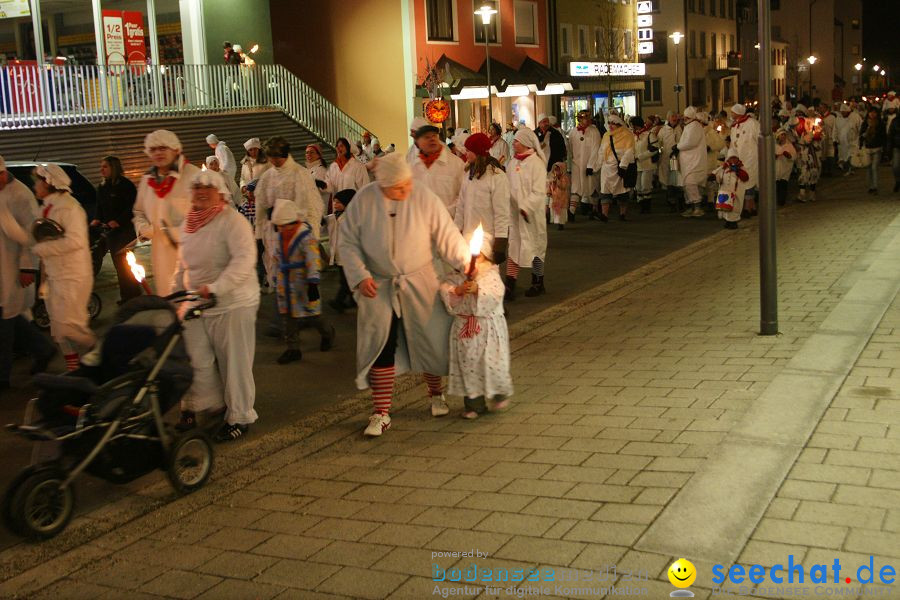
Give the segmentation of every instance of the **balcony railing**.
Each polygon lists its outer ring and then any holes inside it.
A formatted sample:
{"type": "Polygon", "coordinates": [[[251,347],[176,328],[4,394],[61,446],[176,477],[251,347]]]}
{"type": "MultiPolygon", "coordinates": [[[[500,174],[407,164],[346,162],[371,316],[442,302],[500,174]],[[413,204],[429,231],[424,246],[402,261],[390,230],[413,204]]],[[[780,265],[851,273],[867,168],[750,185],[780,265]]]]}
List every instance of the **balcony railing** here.
{"type": "Polygon", "coordinates": [[[0,130],[103,123],[124,120],[273,108],[278,109],[321,139],[331,143],[340,137],[359,140],[366,129],[281,65],[240,65],[91,66],[47,65],[41,68],[33,64],[12,63],[0,70],[0,130]]]}
{"type": "Polygon", "coordinates": [[[739,54],[733,53],[729,53],[727,54],[721,54],[711,57],[710,62],[710,70],[726,70],[741,69],[741,58],[739,54]]]}

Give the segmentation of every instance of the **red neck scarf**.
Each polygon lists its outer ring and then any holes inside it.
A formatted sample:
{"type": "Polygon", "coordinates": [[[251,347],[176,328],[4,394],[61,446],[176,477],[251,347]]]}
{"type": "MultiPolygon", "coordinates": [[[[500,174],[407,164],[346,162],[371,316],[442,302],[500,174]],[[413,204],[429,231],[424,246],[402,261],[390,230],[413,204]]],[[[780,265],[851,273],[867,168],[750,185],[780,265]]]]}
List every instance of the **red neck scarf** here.
{"type": "Polygon", "coordinates": [[[525,151],[527,152],[521,153],[522,154],[517,153],[514,155],[515,159],[520,160],[518,161],[523,161],[528,157],[534,154],[535,150],[530,148],[525,151]]]}
{"type": "Polygon", "coordinates": [[[162,181],[158,181],[156,177],[152,173],[148,181],[149,186],[153,189],[158,198],[165,198],[174,186],[177,180],[174,176],[170,175],[166,176],[162,181]]]}
{"type": "Polygon", "coordinates": [[[748,120],[750,117],[749,115],[742,115],[733,120],[732,127],[732,128],[736,127],[742,123],[748,120]]]}
{"type": "Polygon", "coordinates": [[[430,168],[433,163],[437,161],[441,154],[441,150],[440,150],[430,155],[425,154],[424,152],[420,151],[419,156],[423,163],[425,164],[426,168],[430,168]]]}
{"type": "Polygon", "coordinates": [[[343,170],[345,166],[349,161],[349,158],[347,158],[341,155],[338,155],[335,160],[335,162],[338,166],[340,170],[343,170]]]}
{"type": "Polygon", "coordinates": [[[577,130],[582,133],[586,131],[586,130],[590,125],[590,123],[586,124],[588,125],[581,126],[577,126],[577,130]]]}
{"type": "Polygon", "coordinates": [[[645,132],[649,131],[652,127],[652,123],[646,123],[642,128],[637,131],[633,132],[636,137],[639,136],[645,132]]]}
{"type": "Polygon", "coordinates": [[[224,202],[218,202],[215,206],[201,210],[191,210],[187,215],[185,223],[185,233],[194,233],[206,225],[216,217],[223,210],[225,206],[224,202]]]}

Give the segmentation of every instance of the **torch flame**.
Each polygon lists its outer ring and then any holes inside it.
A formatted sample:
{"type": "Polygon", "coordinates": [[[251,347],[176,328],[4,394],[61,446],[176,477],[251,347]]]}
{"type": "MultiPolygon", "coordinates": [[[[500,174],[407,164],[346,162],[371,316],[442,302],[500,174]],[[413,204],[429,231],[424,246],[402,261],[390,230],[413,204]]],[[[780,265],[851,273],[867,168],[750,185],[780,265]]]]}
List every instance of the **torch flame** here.
{"type": "Polygon", "coordinates": [[[820,118],[816,118],[814,122],[816,126],[817,126],[821,125],[821,121],[822,122],[820,118]]]}
{"type": "Polygon", "coordinates": [[[136,258],[133,252],[129,251],[126,254],[126,260],[136,281],[142,283],[146,274],[145,268],[137,262],[136,258]]]}
{"type": "Polygon", "coordinates": [[[480,224],[473,233],[472,237],[469,244],[471,256],[476,257],[481,253],[481,249],[483,244],[484,235],[483,226],[480,224]]]}
{"type": "Polygon", "coordinates": [[[257,52],[259,48],[259,44],[255,44],[250,48],[249,52],[252,54],[257,52]]]}

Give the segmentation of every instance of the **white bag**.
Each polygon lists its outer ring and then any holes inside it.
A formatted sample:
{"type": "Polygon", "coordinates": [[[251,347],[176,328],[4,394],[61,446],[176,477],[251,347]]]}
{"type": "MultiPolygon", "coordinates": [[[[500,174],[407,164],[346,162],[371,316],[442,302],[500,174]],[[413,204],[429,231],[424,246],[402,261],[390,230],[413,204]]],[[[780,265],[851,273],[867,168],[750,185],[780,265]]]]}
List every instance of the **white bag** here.
{"type": "Polygon", "coordinates": [[[871,153],[867,149],[854,146],[851,151],[850,162],[851,166],[855,168],[865,168],[869,167],[872,161],[871,153]]]}

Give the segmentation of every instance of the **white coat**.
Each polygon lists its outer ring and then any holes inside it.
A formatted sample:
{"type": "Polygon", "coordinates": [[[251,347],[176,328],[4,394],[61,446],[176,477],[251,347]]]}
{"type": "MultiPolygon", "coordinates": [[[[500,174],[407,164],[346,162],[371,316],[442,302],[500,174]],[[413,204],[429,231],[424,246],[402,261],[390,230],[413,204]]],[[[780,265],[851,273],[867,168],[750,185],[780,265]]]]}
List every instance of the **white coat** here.
{"type": "Polygon", "coordinates": [[[743,168],[747,173],[749,178],[744,187],[748,189],[758,186],[758,141],[760,130],[759,122],[754,117],[750,117],[731,125],[731,145],[727,157],[737,156],[743,164],[743,168]]]}
{"type": "Polygon", "coordinates": [[[591,161],[601,142],[601,136],[598,129],[593,125],[588,125],[584,131],[580,131],[577,127],[570,130],[568,140],[571,150],[572,166],[570,194],[579,196],[583,198],[589,198],[595,190],[594,177],[586,175],[586,169],[591,167],[591,161]]]}
{"type": "Polygon", "coordinates": [[[434,253],[456,270],[465,270],[470,259],[468,246],[438,197],[421,183],[414,183],[409,199],[397,202],[387,199],[377,182],[360,189],[340,220],[339,250],[348,284],[358,305],[357,326],[357,388],[369,388],[367,374],[387,342],[393,313],[401,317],[403,326],[398,335],[395,366],[398,373],[409,371],[445,375],[449,372],[449,333],[452,319],[441,303],[439,292],[440,284],[433,259],[434,253]],[[356,288],[361,282],[371,276],[378,286],[375,298],[364,297],[356,288]]]}
{"type": "Polygon", "coordinates": [[[681,137],[683,129],[680,124],[673,128],[666,122],[659,130],[657,134],[661,155],[658,165],[659,171],[659,181],[664,186],[668,186],[669,176],[669,161],[672,149],[676,146],[681,137]]]}
{"type": "MultiPolygon", "coordinates": [[[[635,162],[634,143],[627,145],[623,148],[616,146],[616,154],[613,153],[609,142],[611,135],[608,131],[603,137],[596,159],[595,166],[600,172],[601,194],[617,196],[626,193],[623,178],[618,175],[618,167],[626,168],[630,163],[635,162]],[[615,160],[617,153],[619,160],[615,160]]],[[[626,134],[633,136],[630,132],[626,134]]]]}
{"type": "Polygon", "coordinates": [[[707,175],[712,173],[719,165],[719,156],[721,151],[726,147],[725,138],[725,134],[717,130],[718,125],[715,123],[711,123],[705,128],[706,144],[707,150],[706,163],[707,175]]]}
{"type": "Polygon", "coordinates": [[[34,302],[34,284],[24,289],[19,282],[20,271],[33,271],[37,269],[37,259],[28,247],[23,243],[33,222],[39,215],[38,206],[33,194],[24,184],[10,176],[8,182],[0,192],[0,249],[0,307],[3,319],[9,319],[26,312],[34,302]],[[16,230],[7,232],[3,222],[7,216],[13,221],[12,228],[17,224],[21,231],[16,230]]]}
{"type": "Polygon", "coordinates": [[[687,124],[677,145],[679,152],[678,156],[681,170],[685,185],[698,185],[705,184],[707,176],[706,138],[702,123],[695,120],[687,124]]]}
{"type": "Polygon", "coordinates": [[[776,157],[775,172],[776,180],[789,180],[797,155],[797,151],[793,143],[787,140],[782,144],[776,143],[775,153],[776,157]],[[790,154],[790,159],[784,156],[785,151],[790,154]]]}
{"type": "Polygon", "coordinates": [[[530,154],[523,160],[512,157],[506,172],[509,181],[510,203],[510,222],[508,252],[509,259],[526,268],[530,267],[534,258],[545,259],[547,246],[547,236],[545,214],[547,191],[547,176],[546,165],[537,154],[530,154]]]}
{"type": "Polygon", "coordinates": [[[508,238],[510,215],[510,197],[508,180],[505,173],[489,165],[482,177],[470,179],[466,173],[463,180],[454,220],[466,240],[470,240],[473,233],[480,223],[483,227],[484,235],[481,252],[488,257],[492,257],[494,238],[508,238]]]}
{"type": "Polygon", "coordinates": [[[453,216],[461,185],[465,164],[444,145],[438,158],[430,167],[426,167],[417,153],[412,157],[411,164],[414,182],[425,185],[436,195],[440,198],[449,212],[453,216]]]}
{"type": "Polygon", "coordinates": [[[221,170],[217,172],[222,179],[228,191],[227,198],[235,207],[239,206],[242,202],[242,196],[238,187],[234,180],[228,176],[228,174],[221,170]]]}
{"type": "Polygon", "coordinates": [[[221,141],[217,143],[214,153],[219,163],[221,170],[234,181],[237,171],[237,164],[233,153],[224,141],[221,141]]]}
{"type": "Polygon", "coordinates": [[[222,212],[194,233],[182,232],[178,267],[173,277],[174,290],[195,289],[206,284],[217,297],[216,307],[204,311],[203,316],[186,324],[184,338],[194,371],[192,386],[183,401],[183,408],[192,411],[213,410],[224,405],[227,409],[225,419],[228,424],[256,422],[255,387],[252,370],[255,352],[255,323],[259,300],[259,289],[256,271],[256,247],[253,230],[248,221],[230,206],[226,205],[222,212]]]}
{"type": "Polygon", "coordinates": [[[307,169],[314,182],[319,181],[325,182],[326,188],[324,189],[317,187],[319,194],[322,198],[323,214],[327,212],[328,205],[331,195],[327,187],[328,169],[319,161],[311,166],[307,163],[307,169]]]}
{"type": "Polygon", "coordinates": [[[653,153],[650,148],[651,144],[656,140],[651,139],[652,132],[649,129],[636,136],[635,149],[635,156],[637,163],[638,172],[653,171],[657,166],[652,162],[653,153]]]}
{"type": "Polygon", "coordinates": [[[43,199],[42,215],[60,224],[65,231],[65,235],[59,239],[35,243],[32,250],[42,261],[48,288],[45,301],[50,321],[52,338],[58,342],[69,342],[79,350],[87,350],[97,341],[89,326],[88,304],[93,285],[93,271],[89,247],[87,216],[79,202],[67,192],[52,193],[43,199]]]}
{"type": "Polygon", "coordinates": [[[331,163],[328,168],[326,181],[327,185],[326,190],[332,194],[334,194],[345,189],[359,190],[370,182],[367,169],[357,158],[351,156],[342,170],[336,161],[331,163]]]}
{"type": "Polygon", "coordinates": [[[498,137],[498,140],[494,141],[490,149],[490,156],[494,157],[499,163],[505,167],[508,164],[510,155],[510,147],[502,137],[498,137]]]}
{"type": "Polygon", "coordinates": [[[835,125],[836,119],[834,114],[829,112],[826,116],[822,118],[822,158],[829,158],[834,157],[835,153],[834,149],[835,137],[835,125]]]}
{"type": "Polygon", "coordinates": [[[170,171],[169,175],[176,177],[175,185],[164,198],[159,198],[149,184],[151,173],[144,174],[140,180],[134,209],[134,224],[136,232],[139,236],[152,241],[151,258],[155,290],[159,296],[170,295],[172,276],[176,268],[182,221],[190,208],[191,191],[190,187],[192,179],[200,170],[180,156],[178,159],[179,171],[170,171]]]}
{"type": "Polygon", "coordinates": [[[845,162],[849,161],[853,148],[858,147],[859,133],[862,121],[857,112],[852,112],[848,117],[838,116],[835,123],[835,137],[838,144],[838,158],[841,162],[845,162]]]}
{"type": "Polygon", "coordinates": [[[247,155],[241,162],[240,188],[242,189],[252,181],[259,179],[262,174],[272,166],[269,162],[260,163],[248,156],[247,155]]]}

